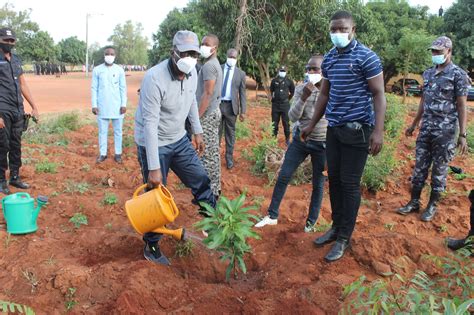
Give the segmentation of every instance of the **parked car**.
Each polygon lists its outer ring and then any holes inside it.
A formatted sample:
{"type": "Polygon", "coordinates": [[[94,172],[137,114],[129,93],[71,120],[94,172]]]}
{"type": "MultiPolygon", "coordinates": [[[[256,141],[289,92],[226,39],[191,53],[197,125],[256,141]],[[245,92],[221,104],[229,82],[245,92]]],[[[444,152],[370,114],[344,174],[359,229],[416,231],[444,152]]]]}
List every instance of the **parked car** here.
{"type": "MultiPolygon", "coordinates": [[[[406,79],[405,80],[405,90],[408,94],[412,95],[416,95],[418,96],[422,94],[422,87],[420,83],[415,79],[408,78],[406,79]]],[[[403,79],[400,79],[394,83],[392,87],[392,93],[395,93],[401,95],[403,94],[403,90],[402,87],[403,83],[403,79]]]]}
{"type": "Polygon", "coordinates": [[[474,101],[474,87],[472,86],[470,86],[468,90],[467,100],[470,101],[474,101]]]}

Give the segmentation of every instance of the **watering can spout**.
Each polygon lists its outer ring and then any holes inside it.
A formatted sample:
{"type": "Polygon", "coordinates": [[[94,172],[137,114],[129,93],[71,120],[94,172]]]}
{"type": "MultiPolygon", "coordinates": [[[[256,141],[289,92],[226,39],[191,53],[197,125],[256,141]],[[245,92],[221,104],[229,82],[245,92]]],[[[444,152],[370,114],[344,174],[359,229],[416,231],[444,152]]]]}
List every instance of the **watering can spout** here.
{"type": "Polygon", "coordinates": [[[49,197],[40,195],[37,199],[37,206],[34,210],[34,212],[32,218],[35,223],[37,219],[37,218],[42,207],[47,203],[49,197]]]}
{"type": "Polygon", "coordinates": [[[165,227],[161,227],[156,229],[155,229],[151,232],[157,233],[166,234],[171,236],[177,240],[184,240],[185,238],[185,229],[183,228],[181,228],[173,230],[168,229],[165,227]]]}

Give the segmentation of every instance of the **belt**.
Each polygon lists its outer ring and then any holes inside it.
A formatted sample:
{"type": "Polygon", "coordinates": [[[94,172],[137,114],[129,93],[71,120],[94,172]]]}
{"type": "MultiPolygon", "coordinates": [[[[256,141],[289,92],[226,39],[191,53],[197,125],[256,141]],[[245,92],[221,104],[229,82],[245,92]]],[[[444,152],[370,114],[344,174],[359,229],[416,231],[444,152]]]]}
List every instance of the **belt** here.
{"type": "Polygon", "coordinates": [[[222,100],[221,102],[231,103],[233,101],[229,100],[222,100]]]}

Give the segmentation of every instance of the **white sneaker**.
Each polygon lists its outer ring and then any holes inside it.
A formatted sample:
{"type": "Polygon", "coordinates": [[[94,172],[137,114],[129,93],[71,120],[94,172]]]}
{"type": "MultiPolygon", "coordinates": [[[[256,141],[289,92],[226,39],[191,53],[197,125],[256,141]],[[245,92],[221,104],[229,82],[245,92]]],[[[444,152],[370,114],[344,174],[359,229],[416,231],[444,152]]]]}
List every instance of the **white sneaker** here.
{"type": "Polygon", "coordinates": [[[271,219],[270,216],[265,216],[261,221],[256,224],[255,223],[255,227],[259,228],[264,226],[267,225],[275,225],[279,222],[278,221],[277,219],[271,219]]]}

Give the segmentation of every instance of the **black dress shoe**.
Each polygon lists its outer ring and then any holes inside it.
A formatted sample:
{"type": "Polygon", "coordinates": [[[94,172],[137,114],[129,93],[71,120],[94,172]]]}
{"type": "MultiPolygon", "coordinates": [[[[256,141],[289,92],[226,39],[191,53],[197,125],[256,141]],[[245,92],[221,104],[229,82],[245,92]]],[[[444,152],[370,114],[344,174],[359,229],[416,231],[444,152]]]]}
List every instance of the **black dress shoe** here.
{"type": "Polygon", "coordinates": [[[105,161],[107,158],[106,154],[104,157],[104,155],[100,155],[96,160],[97,163],[101,163],[105,161]]]}
{"type": "Polygon", "coordinates": [[[457,250],[462,248],[468,245],[466,242],[466,239],[457,239],[447,238],[446,243],[448,248],[449,248],[452,250],[457,250]]]}
{"type": "Polygon", "coordinates": [[[418,212],[420,207],[420,204],[418,199],[411,199],[405,206],[398,209],[397,208],[397,213],[404,215],[406,215],[412,212],[418,212]]]}
{"type": "Polygon", "coordinates": [[[122,164],[123,161],[122,160],[121,154],[115,154],[114,159],[116,163],[122,164]]]}
{"type": "Polygon", "coordinates": [[[0,192],[6,195],[9,195],[11,193],[8,187],[8,185],[6,181],[6,180],[0,182],[0,192]]]}
{"type": "Polygon", "coordinates": [[[229,168],[229,170],[233,168],[234,166],[234,165],[233,161],[228,161],[226,162],[227,168],[228,170],[229,168]]]}
{"type": "Polygon", "coordinates": [[[328,243],[335,241],[337,238],[337,233],[338,235],[336,228],[332,227],[331,228],[331,229],[326,232],[326,233],[319,237],[314,240],[314,244],[317,246],[322,246],[328,243]]]}
{"type": "Polygon", "coordinates": [[[324,257],[326,261],[331,262],[338,260],[343,257],[344,254],[346,250],[349,246],[349,241],[344,239],[340,239],[335,242],[330,250],[326,256],[324,257]]]}
{"type": "Polygon", "coordinates": [[[11,185],[17,188],[24,189],[28,189],[29,187],[30,186],[26,183],[22,182],[20,176],[16,175],[18,176],[12,176],[9,181],[9,185],[11,185]]]}

